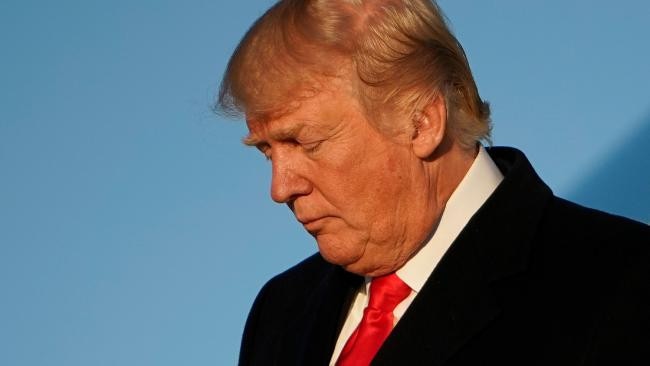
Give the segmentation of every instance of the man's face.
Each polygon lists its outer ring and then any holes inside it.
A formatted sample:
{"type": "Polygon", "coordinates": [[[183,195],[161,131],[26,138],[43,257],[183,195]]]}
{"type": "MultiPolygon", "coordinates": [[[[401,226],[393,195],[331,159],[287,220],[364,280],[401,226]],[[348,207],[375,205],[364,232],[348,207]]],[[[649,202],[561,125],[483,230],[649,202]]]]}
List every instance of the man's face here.
{"type": "MultiPolygon", "coordinates": [[[[396,270],[415,252],[428,233],[421,223],[420,213],[426,200],[425,192],[421,192],[421,161],[413,154],[407,133],[402,136],[387,136],[374,128],[364,115],[362,108],[343,79],[335,79],[323,90],[311,98],[300,102],[298,107],[280,117],[263,121],[248,119],[249,136],[245,139],[246,143],[257,147],[270,160],[272,167],[271,198],[278,203],[286,203],[306,230],[316,238],[321,254],[329,262],[341,265],[349,271],[367,275],[376,275],[396,270]]],[[[408,119],[391,121],[408,126],[408,119]]]]}

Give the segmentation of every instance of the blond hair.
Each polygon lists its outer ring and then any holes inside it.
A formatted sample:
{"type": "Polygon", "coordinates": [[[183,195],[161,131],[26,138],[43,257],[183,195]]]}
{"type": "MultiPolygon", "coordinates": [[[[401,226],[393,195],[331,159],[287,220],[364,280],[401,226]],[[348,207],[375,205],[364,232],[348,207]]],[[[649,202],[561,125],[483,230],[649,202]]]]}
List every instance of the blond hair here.
{"type": "Polygon", "coordinates": [[[337,76],[347,66],[351,66],[358,82],[357,93],[367,112],[376,115],[373,119],[383,129],[394,129],[399,127],[387,125],[376,112],[386,110],[416,113],[438,96],[442,96],[447,106],[448,116],[447,128],[462,146],[472,147],[480,140],[489,140],[491,127],[489,106],[480,97],[463,49],[450,30],[441,11],[434,2],[426,0],[281,0],[257,20],[242,39],[231,58],[221,84],[217,108],[229,115],[267,116],[286,111],[302,99],[317,93],[325,78],[337,76]]]}

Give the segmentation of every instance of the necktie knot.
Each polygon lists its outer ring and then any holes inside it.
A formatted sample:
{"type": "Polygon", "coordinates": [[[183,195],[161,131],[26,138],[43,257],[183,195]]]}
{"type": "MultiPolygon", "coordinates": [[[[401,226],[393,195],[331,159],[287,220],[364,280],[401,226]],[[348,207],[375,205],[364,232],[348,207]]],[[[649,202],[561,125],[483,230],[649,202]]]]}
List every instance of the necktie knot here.
{"type": "Polygon", "coordinates": [[[359,325],[346,343],[336,364],[338,366],[364,366],[368,365],[392,330],[394,322],[393,312],[396,306],[410,294],[412,290],[394,273],[385,276],[375,277],[371,282],[370,287],[369,302],[359,325]]]}
{"type": "Polygon", "coordinates": [[[391,274],[379,277],[373,278],[370,287],[370,298],[368,308],[375,309],[385,312],[392,312],[398,304],[404,300],[409,295],[411,291],[410,287],[399,278],[395,273],[391,273],[391,274]]]}

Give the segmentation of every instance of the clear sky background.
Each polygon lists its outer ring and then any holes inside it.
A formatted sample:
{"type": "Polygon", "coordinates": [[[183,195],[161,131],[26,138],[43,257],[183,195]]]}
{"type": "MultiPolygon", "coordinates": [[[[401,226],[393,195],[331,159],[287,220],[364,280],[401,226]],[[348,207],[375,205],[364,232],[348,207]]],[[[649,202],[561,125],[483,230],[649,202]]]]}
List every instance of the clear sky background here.
{"type": "MultiPolygon", "coordinates": [[[[272,3],[268,0],[230,2],[200,0],[172,1],[72,1],[3,0],[0,4],[0,365],[102,366],[107,365],[235,365],[243,322],[256,292],[265,281],[316,250],[313,241],[294,220],[287,208],[273,204],[269,197],[269,166],[258,153],[239,144],[246,130],[241,122],[222,120],[209,111],[227,59],[248,26],[272,3]]],[[[650,222],[650,2],[638,0],[464,1],[440,0],[466,50],[483,97],[493,103],[494,144],[521,147],[556,194],[602,209],[650,222]]]]}

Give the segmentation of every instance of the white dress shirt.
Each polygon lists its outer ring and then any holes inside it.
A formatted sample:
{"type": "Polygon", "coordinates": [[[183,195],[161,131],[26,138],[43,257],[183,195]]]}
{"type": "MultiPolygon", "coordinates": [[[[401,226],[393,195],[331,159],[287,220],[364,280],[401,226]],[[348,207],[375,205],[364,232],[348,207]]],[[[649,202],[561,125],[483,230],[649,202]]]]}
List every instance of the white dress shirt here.
{"type": "MultiPolygon", "coordinates": [[[[484,148],[480,145],[478,154],[470,168],[450,197],[445,207],[437,228],[427,243],[401,268],[395,272],[412,290],[411,294],[397,306],[393,312],[396,324],[413,301],[445,253],[461,231],[473,216],[493,192],[502,180],[503,176],[484,148]]],[[[360,287],[349,310],[339,336],[329,365],[334,366],[345,344],[360,322],[368,302],[368,295],[371,278],[367,277],[364,285],[360,287]]]]}

